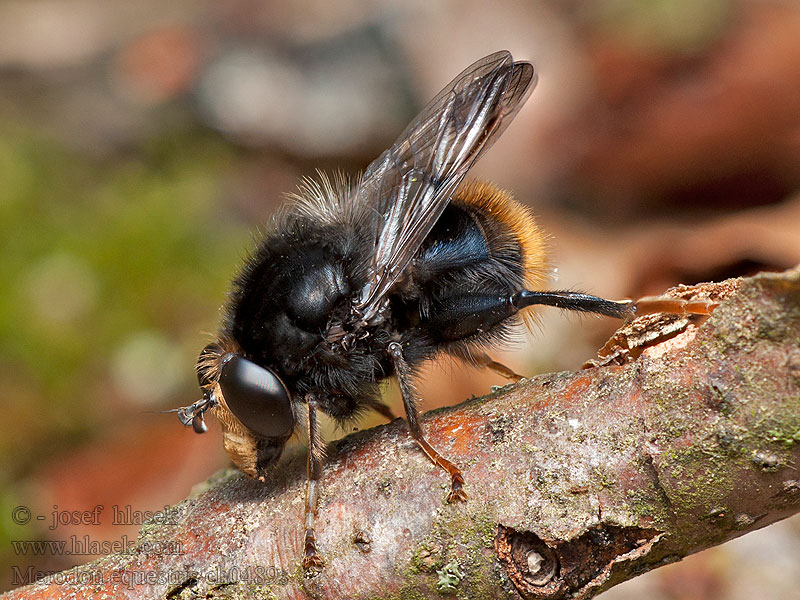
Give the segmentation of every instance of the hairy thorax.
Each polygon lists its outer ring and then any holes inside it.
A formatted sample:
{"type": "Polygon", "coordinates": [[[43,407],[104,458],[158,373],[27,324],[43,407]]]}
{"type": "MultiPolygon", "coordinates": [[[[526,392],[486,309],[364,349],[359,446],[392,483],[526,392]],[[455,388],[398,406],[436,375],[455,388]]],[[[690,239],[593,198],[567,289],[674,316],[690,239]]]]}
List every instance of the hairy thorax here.
{"type": "Polygon", "coordinates": [[[250,359],[279,373],[294,396],[301,397],[312,389],[338,398],[335,417],[345,418],[351,406],[366,398],[377,396],[377,382],[392,373],[388,359],[382,360],[377,347],[386,345],[389,333],[383,327],[355,328],[353,322],[353,297],[363,285],[362,278],[354,265],[363,264],[355,255],[357,248],[334,230],[313,230],[299,226],[292,236],[273,236],[264,238],[254,258],[238,277],[228,308],[229,332],[250,359]]]}

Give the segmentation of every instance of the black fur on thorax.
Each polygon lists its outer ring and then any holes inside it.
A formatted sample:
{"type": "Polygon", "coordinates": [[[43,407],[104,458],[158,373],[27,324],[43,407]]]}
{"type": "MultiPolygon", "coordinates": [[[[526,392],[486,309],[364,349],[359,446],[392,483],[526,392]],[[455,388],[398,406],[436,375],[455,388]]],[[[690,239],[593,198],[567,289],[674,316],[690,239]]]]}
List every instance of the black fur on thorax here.
{"type": "MultiPolygon", "coordinates": [[[[367,276],[364,267],[369,261],[367,232],[353,224],[324,223],[301,214],[287,214],[266,233],[234,282],[226,308],[225,331],[236,340],[249,359],[278,373],[297,401],[311,390],[351,398],[355,403],[378,396],[378,381],[392,373],[388,359],[382,360],[389,334],[386,330],[376,329],[347,348],[331,345],[325,340],[325,333],[332,324],[348,322],[351,316],[352,298],[364,285],[367,276]]],[[[332,412],[347,413],[351,402],[339,399],[340,409],[332,412]]]]}

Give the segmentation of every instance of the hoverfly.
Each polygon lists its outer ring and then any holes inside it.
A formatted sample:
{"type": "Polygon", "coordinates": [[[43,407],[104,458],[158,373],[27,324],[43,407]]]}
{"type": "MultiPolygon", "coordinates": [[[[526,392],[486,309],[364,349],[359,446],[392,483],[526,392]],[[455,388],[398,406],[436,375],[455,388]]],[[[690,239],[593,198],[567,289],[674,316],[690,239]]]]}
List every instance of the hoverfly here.
{"type": "Polygon", "coordinates": [[[534,291],[542,283],[546,264],[544,238],[527,210],[507,192],[487,183],[463,182],[470,168],[504,131],[526,101],[538,80],[532,65],[501,51],[480,59],[457,76],[420,113],[394,143],[355,182],[340,178],[304,181],[288,206],[276,217],[234,281],[219,336],[201,351],[196,367],[203,399],[178,411],[183,423],[205,432],[204,413],[209,410],[222,422],[224,448],[235,464],[248,475],[265,481],[301,419],[309,434],[308,473],[305,503],[304,568],[319,568],[324,562],[317,548],[314,526],[318,503],[323,447],[318,425],[319,411],[343,423],[370,409],[394,418],[379,397],[379,384],[392,375],[398,379],[410,432],[431,460],[450,474],[449,502],[467,500],[461,470],[429,444],[419,423],[414,373],[419,364],[445,353],[517,381],[520,377],[485,354],[483,348],[502,341],[521,320],[520,311],[536,304],[623,318],[633,315],[636,304],[612,301],[572,291],[534,291]]]}

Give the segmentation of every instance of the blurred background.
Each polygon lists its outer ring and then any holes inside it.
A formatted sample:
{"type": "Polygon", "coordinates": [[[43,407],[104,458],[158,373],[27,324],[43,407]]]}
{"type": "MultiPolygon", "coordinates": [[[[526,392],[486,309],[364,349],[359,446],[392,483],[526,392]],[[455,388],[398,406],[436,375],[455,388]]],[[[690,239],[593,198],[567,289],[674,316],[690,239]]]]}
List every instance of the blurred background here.
{"type": "MultiPolygon", "coordinates": [[[[0,5],[0,374],[4,405],[0,425],[0,591],[19,584],[22,576],[62,569],[92,559],[95,547],[71,556],[14,545],[21,540],[134,541],[139,526],[112,523],[112,506],[135,514],[161,510],[228,463],[215,421],[203,437],[181,427],[174,414],[157,413],[197,400],[194,359],[216,327],[229,280],[252,244],[253,234],[303,177],[318,168],[356,173],[387,147],[426,101],[472,61],[501,48],[535,64],[541,83],[512,126],[473,172],[508,188],[529,205],[551,237],[552,287],[579,289],[614,298],[657,293],[669,286],[788,268],[800,260],[800,2],[775,0],[591,0],[365,2],[211,0],[1,0],[0,5]],[[52,511],[90,511],[104,506],[97,525],[51,522],[52,511]]],[[[624,584],[603,598],[699,599],[800,598],[800,521],[792,519],[624,584]]],[[[539,330],[497,357],[524,375],[580,367],[616,328],[611,320],[570,316],[543,311],[539,330]]],[[[421,390],[426,408],[457,402],[505,381],[446,362],[428,369],[421,390]]],[[[386,396],[401,413],[392,387],[386,396]]]]}

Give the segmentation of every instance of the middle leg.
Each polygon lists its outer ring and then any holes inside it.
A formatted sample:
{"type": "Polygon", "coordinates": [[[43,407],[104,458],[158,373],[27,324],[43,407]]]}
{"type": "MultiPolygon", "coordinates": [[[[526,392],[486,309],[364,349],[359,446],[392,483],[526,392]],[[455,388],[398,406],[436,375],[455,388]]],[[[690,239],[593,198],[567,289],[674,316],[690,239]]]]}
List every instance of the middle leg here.
{"type": "Polygon", "coordinates": [[[517,383],[521,381],[524,377],[518,374],[510,368],[505,365],[494,360],[486,353],[479,351],[471,351],[472,358],[476,366],[487,368],[508,380],[517,383]]]}
{"type": "Polygon", "coordinates": [[[395,373],[399,382],[408,424],[412,435],[428,456],[435,464],[447,471],[451,478],[451,490],[447,497],[447,502],[465,501],[469,498],[463,489],[464,479],[460,469],[444,457],[427,442],[418,419],[418,411],[416,402],[417,394],[413,386],[411,370],[403,356],[401,344],[394,342],[389,345],[389,350],[395,369],[395,373]]]}

